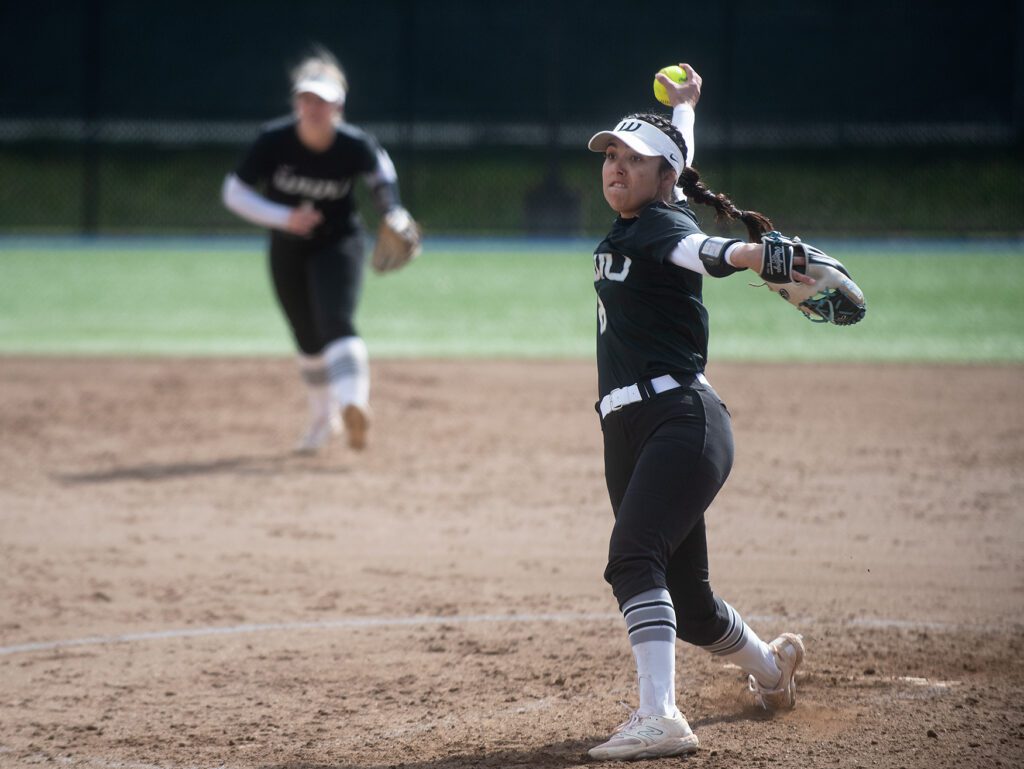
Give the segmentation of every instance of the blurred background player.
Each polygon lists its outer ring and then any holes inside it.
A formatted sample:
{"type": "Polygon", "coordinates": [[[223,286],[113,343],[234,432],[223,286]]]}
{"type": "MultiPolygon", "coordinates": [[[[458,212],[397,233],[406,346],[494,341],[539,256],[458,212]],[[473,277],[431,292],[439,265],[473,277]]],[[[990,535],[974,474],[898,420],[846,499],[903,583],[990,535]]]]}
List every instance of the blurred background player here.
{"type": "MultiPolygon", "coordinates": [[[[801,637],[788,633],[765,644],[730,605],[712,593],[710,583],[704,514],[729,475],[734,457],[730,415],[703,374],[707,358],[708,320],[702,301],[702,276],[724,277],[745,268],[762,269],[761,235],[771,229],[770,222],[758,213],[738,210],[727,197],[710,192],[690,166],[693,154],[683,134],[692,135],[693,109],[700,97],[701,79],[684,63],[689,78],[680,85],[659,74],[674,107],[672,121],[646,112],[625,117],[614,130],[597,133],[588,148],[605,154],[602,176],[604,198],[618,215],[611,230],[595,251],[595,287],[598,297],[597,359],[606,480],[615,519],[605,573],[624,617],[637,669],[639,704],[633,715],[589,755],[598,760],[630,760],[694,752],[699,742],[675,703],[675,644],[678,637],[744,669],[758,701],[769,711],[794,705],[795,672],[805,653],[801,637]],[[751,242],[706,236],[684,198],[714,207],[719,215],[745,223],[751,242]]],[[[794,271],[795,281],[811,282],[794,271]]]]}
{"type": "Polygon", "coordinates": [[[319,46],[291,72],[294,114],[267,124],[233,173],[227,176],[221,194],[226,207],[251,223],[270,228],[269,249],[270,270],[276,295],[298,348],[300,372],[307,389],[311,420],[296,449],[302,452],[315,452],[344,427],[350,448],[364,449],[371,416],[369,405],[370,378],[367,348],[353,324],[361,289],[365,258],[365,232],[354,201],[353,182],[360,177],[368,185],[376,211],[382,216],[409,215],[401,208],[396,171],[389,157],[372,136],[343,120],[348,83],[334,55],[319,46]]]}

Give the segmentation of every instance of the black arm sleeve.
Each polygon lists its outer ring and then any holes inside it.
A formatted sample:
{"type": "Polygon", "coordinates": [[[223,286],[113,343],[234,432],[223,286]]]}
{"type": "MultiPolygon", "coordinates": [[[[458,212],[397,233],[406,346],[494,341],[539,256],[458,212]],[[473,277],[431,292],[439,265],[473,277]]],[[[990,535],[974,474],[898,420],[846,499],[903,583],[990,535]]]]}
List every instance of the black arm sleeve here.
{"type": "Polygon", "coordinates": [[[365,178],[369,187],[374,206],[379,215],[401,205],[397,175],[395,168],[387,152],[374,141],[370,141],[368,145],[371,155],[366,159],[368,167],[365,173],[365,178]]]}
{"type": "Polygon", "coordinates": [[[378,214],[382,214],[392,209],[401,205],[398,185],[396,181],[389,182],[384,181],[378,183],[370,189],[371,194],[374,206],[378,214]]]}
{"type": "Polygon", "coordinates": [[[721,237],[709,237],[701,243],[699,250],[699,257],[709,275],[713,277],[725,277],[740,271],[740,268],[733,267],[725,259],[725,253],[732,244],[744,242],[740,240],[721,237]]]}

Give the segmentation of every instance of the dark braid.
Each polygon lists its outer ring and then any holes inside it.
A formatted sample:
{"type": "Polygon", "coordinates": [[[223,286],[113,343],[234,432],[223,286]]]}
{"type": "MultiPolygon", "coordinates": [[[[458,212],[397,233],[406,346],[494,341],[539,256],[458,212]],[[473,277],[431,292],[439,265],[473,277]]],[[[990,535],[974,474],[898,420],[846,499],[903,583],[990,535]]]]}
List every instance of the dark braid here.
{"type": "MultiPolygon", "coordinates": [[[[689,198],[699,203],[713,207],[716,211],[716,221],[724,218],[739,220],[746,226],[751,242],[760,242],[761,235],[774,229],[770,220],[759,212],[740,210],[725,194],[712,192],[701,179],[700,175],[693,167],[683,167],[677,184],[689,198]]],[[[663,132],[675,143],[686,157],[688,149],[681,133],[666,117],[652,113],[635,113],[623,119],[637,119],[650,123],[663,132]]],[[[663,158],[663,162],[667,167],[669,162],[663,158]]]]}

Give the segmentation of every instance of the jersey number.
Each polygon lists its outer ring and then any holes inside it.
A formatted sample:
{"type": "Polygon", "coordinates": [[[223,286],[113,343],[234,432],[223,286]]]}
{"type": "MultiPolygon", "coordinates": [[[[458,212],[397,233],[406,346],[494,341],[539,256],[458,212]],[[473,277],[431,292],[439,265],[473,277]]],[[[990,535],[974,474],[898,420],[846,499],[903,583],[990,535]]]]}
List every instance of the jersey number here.
{"type": "MultiPolygon", "coordinates": [[[[628,275],[631,264],[631,259],[625,256],[621,257],[622,261],[619,270],[615,271],[615,259],[617,255],[610,253],[594,253],[595,282],[605,279],[617,282],[624,282],[628,275]]],[[[597,301],[599,333],[603,334],[607,328],[607,312],[599,295],[597,301]]]]}

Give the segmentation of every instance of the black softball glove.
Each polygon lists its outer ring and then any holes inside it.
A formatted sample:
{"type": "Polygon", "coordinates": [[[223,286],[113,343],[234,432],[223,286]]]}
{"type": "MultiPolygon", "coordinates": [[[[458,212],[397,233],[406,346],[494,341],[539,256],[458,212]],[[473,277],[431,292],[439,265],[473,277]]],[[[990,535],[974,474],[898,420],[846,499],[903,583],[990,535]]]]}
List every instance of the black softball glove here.
{"type": "Polygon", "coordinates": [[[796,307],[811,321],[819,323],[828,322],[837,325],[852,325],[863,319],[866,313],[866,301],[863,293],[842,263],[796,237],[790,239],[773,230],[762,237],[763,249],[761,276],[768,288],[796,307]],[[811,285],[791,281],[793,270],[804,273],[815,279],[816,283],[811,285]],[[796,256],[805,256],[806,264],[793,265],[796,256]]]}

